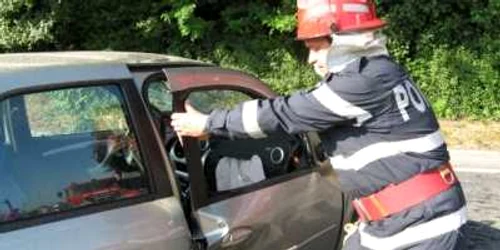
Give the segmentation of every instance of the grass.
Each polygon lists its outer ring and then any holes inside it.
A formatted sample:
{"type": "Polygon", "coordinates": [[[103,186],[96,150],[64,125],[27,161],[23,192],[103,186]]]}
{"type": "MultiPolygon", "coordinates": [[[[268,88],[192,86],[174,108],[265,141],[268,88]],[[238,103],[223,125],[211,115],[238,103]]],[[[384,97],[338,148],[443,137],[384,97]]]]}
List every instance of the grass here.
{"type": "Polygon", "coordinates": [[[441,120],[439,122],[443,133],[449,148],[462,149],[489,150],[493,150],[500,151],[500,122],[484,121],[469,121],[463,120],[459,121],[441,120]]]}

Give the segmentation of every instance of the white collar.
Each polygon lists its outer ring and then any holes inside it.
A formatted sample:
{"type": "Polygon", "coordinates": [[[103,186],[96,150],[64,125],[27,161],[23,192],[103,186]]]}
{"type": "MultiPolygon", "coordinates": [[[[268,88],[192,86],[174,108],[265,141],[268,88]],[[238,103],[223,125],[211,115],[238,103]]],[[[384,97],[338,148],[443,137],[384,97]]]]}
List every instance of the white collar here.
{"type": "Polygon", "coordinates": [[[372,31],[368,32],[342,35],[332,35],[332,44],[328,53],[327,62],[329,72],[337,73],[345,69],[347,65],[362,57],[369,57],[381,55],[389,55],[386,45],[387,37],[380,32],[372,31]]]}

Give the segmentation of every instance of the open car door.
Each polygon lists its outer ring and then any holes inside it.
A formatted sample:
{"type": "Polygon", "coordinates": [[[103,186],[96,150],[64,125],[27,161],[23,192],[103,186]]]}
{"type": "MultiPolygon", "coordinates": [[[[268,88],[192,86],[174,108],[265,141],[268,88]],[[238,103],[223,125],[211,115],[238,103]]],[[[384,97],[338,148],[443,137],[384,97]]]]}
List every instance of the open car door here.
{"type": "MultiPolygon", "coordinates": [[[[182,138],[182,148],[186,157],[175,165],[186,165],[184,169],[189,177],[190,189],[190,199],[193,216],[209,249],[335,249],[340,246],[344,204],[343,197],[333,172],[326,166],[320,166],[315,148],[318,141],[313,134],[297,135],[269,136],[269,138],[236,140],[212,137],[206,140],[200,140],[196,138],[182,138]]],[[[232,108],[240,102],[257,98],[271,98],[276,96],[267,86],[257,79],[241,72],[213,67],[185,67],[163,69],[173,96],[175,112],[184,112],[184,103],[187,99],[195,109],[207,113],[216,108],[232,108]]]]}

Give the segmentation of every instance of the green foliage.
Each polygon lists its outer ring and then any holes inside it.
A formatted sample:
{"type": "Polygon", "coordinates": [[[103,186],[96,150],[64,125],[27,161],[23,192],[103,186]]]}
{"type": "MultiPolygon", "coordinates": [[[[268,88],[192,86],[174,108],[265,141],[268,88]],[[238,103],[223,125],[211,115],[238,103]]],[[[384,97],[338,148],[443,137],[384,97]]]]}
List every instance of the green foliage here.
{"type": "Polygon", "coordinates": [[[401,1],[379,0],[379,10],[390,23],[387,32],[391,38],[389,45],[392,53],[399,61],[406,65],[414,78],[431,101],[438,116],[446,118],[460,118],[500,120],[500,34],[497,29],[500,18],[500,0],[494,0],[435,0],[431,1],[425,0],[401,1]]]}
{"type": "Polygon", "coordinates": [[[44,6],[33,1],[0,0],[0,51],[21,51],[26,49],[33,50],[41,48],[54,41],[51,29],[54,23],[53,12],[48,9],[41,10],[44,6]]]}
{"type": "Polygon", "coordinates": [[[427,95],[433,104],[436,112],[440,117],[459,118],[469,118],[473,119],[486,118],[494,118],[498,119],[500,114],[500,72],[493,67],[493,57],[489,54],[484,54],[478,57],[474,53],[462,46],[452,50],[441,47],[435,48],[432,55],[427,58],[420,58],[412,62],[410,68],[413,73],[414,78],[418,80],[422,89],[426,90],[427,95]]]}
{"type": "MultiPolygon", "coordinates": [[[[294,40],[295,18],[295,0],[145,0],[141,1],[123,0],[96,0],[83,2],[74,0],[0,0],[0,51],[47,50],[127,50],[166,53],[198,59],[249,72],[269,83],[273,89],[281,93],[289,93],[299,88],[312,87],[318,79],[310,68],[304,64],[307,54],[303,45],[294,40]]],[[[392,55],[408,68],[414,78],[433,104],[438,115],[443,118],[500,119],[499,73],[500,69],[500,33],[497,28],[500,17],[500,0],[377,0],[378,12],[390,23],[386,31],[390,38],[389,47],[392,55]]]]}

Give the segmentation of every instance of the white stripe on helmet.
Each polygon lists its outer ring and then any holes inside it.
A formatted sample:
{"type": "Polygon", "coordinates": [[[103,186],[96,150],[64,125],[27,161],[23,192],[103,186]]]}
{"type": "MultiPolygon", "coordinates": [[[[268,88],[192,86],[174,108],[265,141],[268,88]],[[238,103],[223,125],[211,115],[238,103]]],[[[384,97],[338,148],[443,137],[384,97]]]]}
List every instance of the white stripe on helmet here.
{"type": "Polygon", "coordinates": [[[368,13],[370,10],[368,5],[364,4],[349,3],[347,4],[343,4],[342,6],[342,10],[346,12],[364,13],[368,13]]]}

